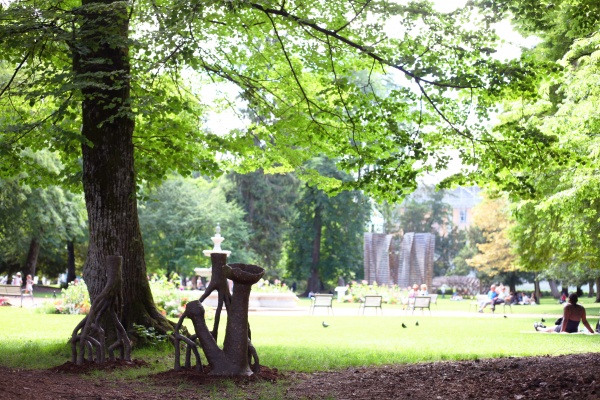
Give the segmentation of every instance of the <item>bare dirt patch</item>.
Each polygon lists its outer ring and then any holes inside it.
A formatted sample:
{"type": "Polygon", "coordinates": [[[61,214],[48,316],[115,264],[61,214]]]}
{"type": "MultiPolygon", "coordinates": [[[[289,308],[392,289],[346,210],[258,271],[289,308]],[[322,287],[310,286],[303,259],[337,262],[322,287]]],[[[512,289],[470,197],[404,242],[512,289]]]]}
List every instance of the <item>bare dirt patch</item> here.
{"type": "MultiPolygon", "coordinates": [[[[441,362],[348,369],[340,371],[311,373],[281,372],[264,366],[257,376],[226,381],[208,375],[208,367],[203,373],[194,370],[168,371],[137,379],[104,378],[89,378],[88,374],[95,365],[75,366],[69,362],[49,370],[25,370],[0,367],[0,399],[10,400],[27,398],[36,400],[63,399],[148,399],[152,400],[208,398],[218,387],[221,398],[236,398],[256,399],[261,398],[261,383],[281,385],[282,399],[398,399],[409,398],[414,400],[449,399],[577,399],[600,400],[600,354],[589,353],[576,355],[495,359],[457,362],[441,362]]],[[[109,371],[142,366],[146,363],[137,361],[129,363],[117,362],[101,368],[109,371]]]]}

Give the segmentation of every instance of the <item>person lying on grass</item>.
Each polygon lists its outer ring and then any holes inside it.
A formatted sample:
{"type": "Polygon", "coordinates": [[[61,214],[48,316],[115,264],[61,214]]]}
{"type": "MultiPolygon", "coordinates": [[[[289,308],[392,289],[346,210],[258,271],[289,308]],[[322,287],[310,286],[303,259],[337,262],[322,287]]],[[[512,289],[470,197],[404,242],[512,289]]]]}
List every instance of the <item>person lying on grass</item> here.
{"type": "Polygon", "coordinates": [[[578,333],[579,324],[581,321],[592,335],[594,332],[587,320],[585,308],[582,306],[577,304],[578,300],[578,297],[576,293],[571,293],[568,298],[568,303],[564,308],[562,322],[561,324],[554,327],[546,327],[539,323],[534,323],[534,327],[536,331],[543,332],[572,333],[578,333]]]}

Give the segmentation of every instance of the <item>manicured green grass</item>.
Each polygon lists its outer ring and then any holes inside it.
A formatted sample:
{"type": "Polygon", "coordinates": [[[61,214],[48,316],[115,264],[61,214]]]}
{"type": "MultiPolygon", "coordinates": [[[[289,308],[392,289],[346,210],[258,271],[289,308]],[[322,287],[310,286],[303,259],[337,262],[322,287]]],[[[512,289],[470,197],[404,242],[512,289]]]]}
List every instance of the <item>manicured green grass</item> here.
{"type": "MultiPolygon", "coordinates": [[[[600,352],[600,335],[579,335],[535,334],[532,327],[535,317],[528,318],[497,315],[485,318],[442,316],[337,316],[331,317],[300,315],[296,316],[263,316],[250,314],[252,339],[260,357],[261,364],[282,370],[317,371],[359,366],[517,356],[553,355],[588,352],[600,352]],[[323,319],[330,325],[326,329],[322,325],[323,319]]],[[[0,307],[0,365],[25,368],[47,368],[61,364],[70,359],[70,349],[67,345],[71,332],[83,316],[41,314],[30,308],[0,307]]],[[[148,348],[135,351],[133,357],[149,360],[153,371],[173,368],[173,351],[169,345],[158,348],[148,348]]],[[[222,317],[220,339],[223,339],[226,319],[222,317]]],[[[143,369],[130,373],[144,375],[143,369]]],[[[591,323],[595,325],[597,319],[589,317],[591,323]]],[[[547,324],[553,324],[549,318],[547,324]]]]}
{"type": "Polygon", "coordinates": [[[519,318],[472,318],[415,316],[407,317],[293,317],[277,318],[256,316],[251,318],[253,341],[261,356],[261,363],[283,369],[311,371],[380,364],[414,363],[427,361],[472,359],[514,356],[550,355],[600,351],[600,337],[588,335],[570,335],[536,334],[531,326],[535,319],[519,318]],[[329,325],[326,329],[320,326],[324,318],[329,325]],[[402,322],[408,327],[402,329],[402,322]]]}

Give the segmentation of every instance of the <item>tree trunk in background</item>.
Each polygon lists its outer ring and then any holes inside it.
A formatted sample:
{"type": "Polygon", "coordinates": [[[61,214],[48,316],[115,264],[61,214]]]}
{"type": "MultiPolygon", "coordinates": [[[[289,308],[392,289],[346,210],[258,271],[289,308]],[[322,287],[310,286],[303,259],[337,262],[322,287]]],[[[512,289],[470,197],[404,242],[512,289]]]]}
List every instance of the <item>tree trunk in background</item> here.
{"type": "Polygon", "coordinates": [[[74,244],[72,240],[69,240],[67,243],[68,260],[67,261],[67,283],[70,283],[74,281],[76,277],[75,267],[75,263],[74,244]]]}
{"type": "Polygon", "coordinates": [[[594,280],[590,280],[588,284],[589,284],[589,290],[588,297],[595,297],[594,284],[595,283],[594,280]]]}
{"type": "Polygon", "coordinates": [[[40,249],[40,244],[39,239],[35,237],[31,239],[28,253],[27,258],[25,264],[23,268],[23,274],[22,278],[23,282],[23,287],[25,284],[27,275],[35,276],[36,271],[37,261],[40,249]]]}
{"type": "Polygon", "coordinates": [[[537,273],[534,282],[534,290],[537,304],[540,304],[541,296],[540,284],[538,278],[537,273]]]}
{"type": "Polygon", "coordinates": [[[553,298],[558,299],[560,298],[560,291],[558,290],[558,286],[556,280],[548,280],[553,298]]]}
{"type": "MultiPolygon", "coordinates": [[[[600,302],[600,289],[596,291],[596,298],[595,302],[600,302]]],[[[600,277],[598,278],[596,278],[596,287],[599,288],[600,288],[600,277]]]]}
{"type": "Polygon", "coordinates": [[[317,206],[315,210],[315,214],[313,222],[314,233],[311,257],[311,274],[308,280],[306,292],[309,293],[311,292],[316,293],[320,292],[321,287],[318,267],[320,259],[321,240],[322,234],[322,228],[321,207],[317,206]]]}
{"type": "Polygon", "coordinates": [[[12,263],[14,264],[5,264],[6,268],[7,276],[7,284],[12,284],[13,276],[19,271],[21,266],[17,263],[12,263]]]}
{"type": "Polygon", "coordinates": [[[125,328],[129,331],[134,323],[154,328],[163,333],[172,329],[172,325],[156,309],[148,282],[141,233],[138,220],[137,207],[133,141],[134,123],[130,108],[130,68],[128,56],[128,9],[124,3],[112,0],[105,1],[83,0],[83,7],[92,6],[91,11],[80,13],[82,20],[78,39],[80,45],[74,58],[74,71],[85,82],[90,82],[82,91],[84,98],[82,102],[82,134],[87,142],[82,142],[83,170],[83,185],[89,224],[89,249],[83,272],[92,303],[104,288],[107,281],[105,260],[108,255],[122,256],[123,308],[120,318],[125,328]]]}
{"type": "Polygon", "coordinates": [[[321,288],[322,286],[320,282],[320,277],[318,271],[314,269],[311,269],[311,274],[307,282],[307,287],[306,291],[301,295],[307,297],[310,293],[317,293],[321,292],[321,288]]]}
{"type": "Polygon", "coordinates": [[[518,279],[517,276],[516,272],[510,272],[508,275],[509,293],[516,293],[516,283],[518,279]]]}

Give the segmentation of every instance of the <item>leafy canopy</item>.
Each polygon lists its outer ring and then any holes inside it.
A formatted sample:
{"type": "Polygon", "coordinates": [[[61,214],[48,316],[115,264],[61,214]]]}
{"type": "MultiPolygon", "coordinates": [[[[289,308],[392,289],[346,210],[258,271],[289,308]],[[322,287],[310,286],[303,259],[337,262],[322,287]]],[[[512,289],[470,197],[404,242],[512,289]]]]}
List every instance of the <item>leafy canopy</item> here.
{"type": "MultiPolygon", "coordinates": [[[[538,137],[518,137],[511,143],[497,148],[496,139],[485,132],[488,108],[511,87],[526,91],[538,78],[532,61],[499,62],[493,55],[498,38],[491,25],[504,15],[486,4],[478,9],[472,4],[450,13],[439,13],[428,1],[402,2],[366,0],[334,1],[252,1],[246,0],[181,2],[169,0],[132,2],[79,2],[60,0],[18,0],[2,6],[3,17],[0,23],[0,59],[7,71],[0,82],[0,151],[1,171],[14,169],[24,148],[47,148],[62,153],[65,180],[76,181],[79,172],[80,114],[83,87],[93,95],[92,76],[73,72],[74,64],[92,25],[84,25],[82,16],[98,15],[109,19],[129,18],[129,38],[106,28],[105,40],[118,48],[127,47],[131,66],[131,104],[121,108],[115,99],[112,118],[126,112],[134,117],[137,179],[160,180],[172,169],[185,175],[194,170],[213,175],[233,167],[243,172],[263,167],[267,173],[296,170],[299,176],[331,191],[363,188],[379,198],[397,199],[415,188],[418,174],[447,166],[449,149],[459,149],[466,165],[476,165],[487,151],[501,151],[498,163],[507,163],[514,157],[533,157],[526,151],[538,137]],[[254,115],[247,128],[209,132],[204,123],[208,110],[225,105],[236,111],[240,103],[254,115]],[[321,176],[305,162],[318,154],[338,159],[337,166],[357,178],[346,181],[321,176]],[[237,97],[216,98],[208,88],[225,82],[232,86],[237,97]]],[[[110,63],[106,58],[93,62],[110,63]]]]}

